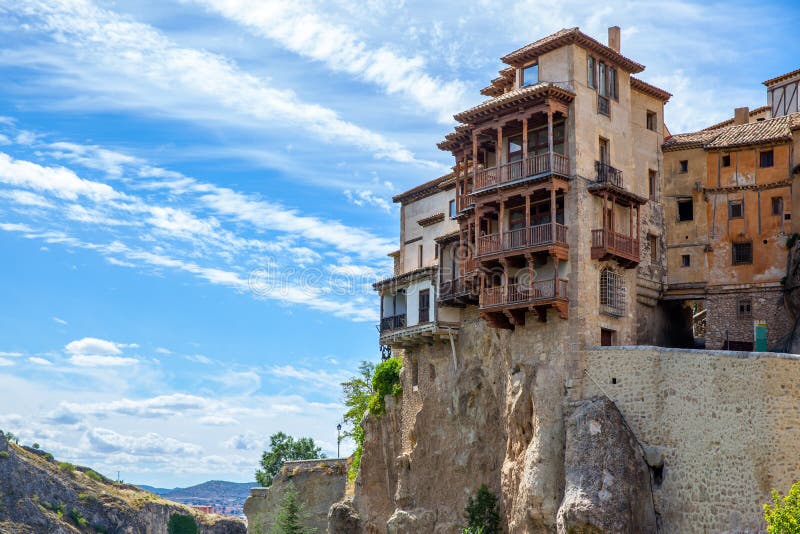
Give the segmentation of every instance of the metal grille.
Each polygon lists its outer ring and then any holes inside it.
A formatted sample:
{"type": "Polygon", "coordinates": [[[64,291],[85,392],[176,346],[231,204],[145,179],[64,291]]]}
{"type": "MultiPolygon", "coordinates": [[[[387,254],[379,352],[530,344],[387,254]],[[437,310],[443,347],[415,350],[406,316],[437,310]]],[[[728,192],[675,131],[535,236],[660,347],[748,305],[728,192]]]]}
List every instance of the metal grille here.
{"type": "Polygon", "coordinates": [[[600,274],[600,301],[601,311],[610,315],[621,316],[625,314],[625,297],[626,293],[623,276],[614,272],[605,267],[600,274]]]}
{"type": "Polygon", "coordinates": [[[733,254],[732,262],[734,265],[741,264],[752,264],[752,242],[746,242],[742,243],[734,243],[732,249],[732,256],[733,254]]]}

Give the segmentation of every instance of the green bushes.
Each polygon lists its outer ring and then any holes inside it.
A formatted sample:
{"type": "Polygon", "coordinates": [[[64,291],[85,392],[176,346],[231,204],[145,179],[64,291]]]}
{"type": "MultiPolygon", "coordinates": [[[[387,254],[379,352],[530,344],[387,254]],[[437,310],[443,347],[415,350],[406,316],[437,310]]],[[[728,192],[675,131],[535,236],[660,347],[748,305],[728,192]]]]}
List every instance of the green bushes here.
{"type": "Polygon", "coordinates": [[[385,396],[390,394],[394,396],[399,396],[402,392],[402,387],[400,384],[400,372],[402,368],[402,362],[399,358],[395,357],[382,362],[376,366],[372,381],[373,394],[369,401],[368,407],[370,412],[375,415],[380,415],[385,413],[385,396]]]}
{"type": "Polygon", "coordinates": [[[767,524],[767,532],[770,534],[800,534],[800,482],[796,482],[790,489],[787,495],[783,498],[774,488],[772,491],[772,505],[768,504],[763,504],[764,514],[764,518],[767,524]]]}
{"type": "Polygon", "coordinates": [[[76,525],[80,527],[84,527],[89,523],[83,516],[80,511],[75,508],[71,508],[70,513],[69,511],[69,516],[76,525]]]}
{"type": "Polygon", "coordinates": [[[58,465],[59,470],[63,472],[71,474],[75,469],[74,465],[68,462],[60,462],[58,465]]]}
{"type": "Polygon", "coordinates": [[[168,524],[168,534],[198,534],[199,531],[197,523],[194,517],[188,515],[172,514],[170,517],[168,524]]]}
{"type": "Polygon", "coordinates": [[[102,482],[104,478],[103,476],[94,471],[90,469],[84,472],[84,474],[89,478],[93,480],[98,482],[102,482]]]}
{"type": "Polygon", "coordinates": [[[467,526],[463,531],[464,534],[500,534],[500,519],[497,507],[497,496],[492,493],[484,483],[479,489],[475,496],[470,496],[465,511],[465,517],[467,521],[467,526]]]}
{"type": "Polygon", "coordinates": [[[0,459],[5,459],[9,458],[10,454],[6,451],[0,451],[0,459]]]}

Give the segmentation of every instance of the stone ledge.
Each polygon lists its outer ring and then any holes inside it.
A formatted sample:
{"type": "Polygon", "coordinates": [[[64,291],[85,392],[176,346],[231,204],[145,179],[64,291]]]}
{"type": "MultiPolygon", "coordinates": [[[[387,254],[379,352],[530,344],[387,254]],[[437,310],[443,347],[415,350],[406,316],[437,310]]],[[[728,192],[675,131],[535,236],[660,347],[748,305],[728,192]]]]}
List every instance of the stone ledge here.
{"type": "Polygon", "coordinates": [[[642,345],[644,346],[632,345],[621,345],[619,346],[588,346],[583,350],[590,351],[612,351],[616,350],[625,351],[632,351],[653,350],[659,352],[686,353],[700,355],[710,355],[740,359],[752,358],[756,359],[765,357],[795,360],[800,361],[800,354],[792,354],[769,352],[726,351],[720,350],[698,349],[676,348],[642,345]]]}

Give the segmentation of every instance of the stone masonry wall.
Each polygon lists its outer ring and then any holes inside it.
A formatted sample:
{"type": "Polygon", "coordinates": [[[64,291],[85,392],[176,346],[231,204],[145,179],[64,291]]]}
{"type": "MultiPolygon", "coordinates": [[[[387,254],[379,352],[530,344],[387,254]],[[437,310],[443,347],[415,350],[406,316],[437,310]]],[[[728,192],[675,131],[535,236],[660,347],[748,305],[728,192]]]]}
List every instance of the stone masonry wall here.
{"type": "Polygon", "coordinates": [[[663,481],[654,483],[654,494],[663,532],[757,532],[763,529],[761,504],[768,501],[772,487],[784,493],[800,476],[800,356],[769,353],[714,352],[648,347],[604,347],[585,350],[586,378],[584,393],[586,397],[607,394],[616,404],[637,437],[645,445],[654,448],[664,456],[663,481]]]}
{"type": "Polygon", "coordinates": [[[772,347],[792,329],[792,323],[787,312],[782,303],[782,288],[778,287],[768,287],[715,294],[709,294],[706,299],[707,321],[706,348],[711,349],[717,349],[722,348],[726,340],[753,343],[753,320],[763,320],[767,322],[768,330],[768,346],[772,347]],[[738,301],[748,298],[751,302],[751,316],[740,317],[738,310],[738,301]]]}

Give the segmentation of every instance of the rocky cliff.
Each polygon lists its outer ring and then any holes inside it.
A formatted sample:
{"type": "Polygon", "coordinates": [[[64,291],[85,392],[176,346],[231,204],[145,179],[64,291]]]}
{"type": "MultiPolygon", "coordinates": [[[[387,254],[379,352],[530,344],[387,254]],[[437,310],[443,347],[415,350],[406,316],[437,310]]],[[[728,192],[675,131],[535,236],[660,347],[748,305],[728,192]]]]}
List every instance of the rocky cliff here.
{"type": "Polygon", "coordinates": [[[193,516],[202,534],[245,534],[246,528],[242,521],[214,515],[203,514],[183,505],[171,502],[127,484],[118,484],[87,469],[59,463],[44,453],[11,444],[0,434],[0,532],[11,534],[72,534],[80,532],[100,532],[124,534],[167,534],[168,522],[173,514],[193,516]]]}

